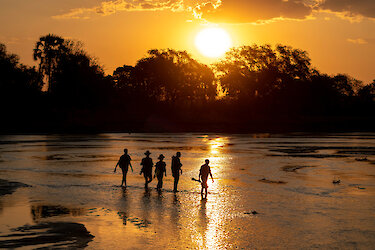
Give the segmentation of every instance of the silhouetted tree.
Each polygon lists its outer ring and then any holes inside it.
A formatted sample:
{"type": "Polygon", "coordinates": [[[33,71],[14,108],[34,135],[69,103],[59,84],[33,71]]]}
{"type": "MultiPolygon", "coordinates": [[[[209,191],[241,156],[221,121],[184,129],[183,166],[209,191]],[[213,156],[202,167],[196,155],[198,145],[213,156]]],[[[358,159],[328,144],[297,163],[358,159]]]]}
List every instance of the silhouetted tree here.
{"type": "Polygon", "coordinates": [[[121,89],[125,89],[129,90],[134,88],[134,66],[124,65],[122,67],[118,67],[113,73],[113,78],[116,88],[121,89]]]}
{"type": "Polygon", "coordinates": [[[33,56],[35,61],[39,61],[39,72],[46,78],[48,86],[49,91],[52,84],[52,76],[56,69],[58,65],[59,61],[63,55],[69,53],[69,48],[67,42],[62,37],[52,34],[48,34],[48,35],[40,37],[39,41],[37,41],[34,50],[33,56]]]}
{"type": "MultiPolygon", "coordinates": [[[[35,69],[35,67],[30,67],[20,64],[18,56],[14,54],[8,54],[6,50],[6,46],[0,43],[0,92],[2,95],[2,100],[13,98],[17,95],[24,98],[28,95],[33,95],[38,94],[41,88],[41,77],[35,69]]],[[[22,99],[18,98],[18,102],[22,102],[22,99]]]]}
{"type": "Polygon", "coordinates": [[[46,131],[67,131],[67,129],[86,131],[89,127],[96,130],[139,131],[175,131],[199,130],[236,131],[243,131],[275,129],[288,130],[310,128],[362,127],[361,121],[367,121],[364,127],[373,128],[375,113],[375,79],[371,84],[366,85],[352,77],[344,74],[331,75],[323,74],[312,68],[307,52],[282,45],[246,46],[231,49],[223,60],[210,67],[195,60],[185,51],[152,49],[133,66],[125,65],[117,68],[111,76],[106,75],[99,63],[84,50],[82,44],[56,35],[49,34],[41,37],[34,47],[34,59],[40,63],[38,69],[20,64],[17,56],[6,51],[6,46],[0,43],[0,110],[5,120],[0,124],[0,128],[46,131]],[[48,88],[48,92],[42,91],[43,85],[48,88]]]}
{"type": "Polygon", "coordinates": [[[334,85],[334,86],[338,91],[341,95],[348,96],[352,96],[356,95],[362,85],[362,82],[348,75],[344,74],[338,74],[333,77],[334,85]]]}
{"type": "Polygon", "coordinates": [[[361,105],[360,109],[364,111],[367,115],[374,115],[375,113],[375,80],[373,80],[373,82],[367,85],[363,86],[359,89],[358,94],[359,99],[362,105],[361,105]]]}
{"type": "Polygon", "coordinates": [[[214,81],[214,75],[211,69],[207,66],[196,61],[185,51],[177,51],[168,49],[166,50],[152,50],[148,51],[148,56],[139,60],[134,69],[134,74],[135,88],[146,94],[150,98],[161,101],[173,102],[177,101],[181,103],[188,102],[214,100],[216,95],[216,85],[214,81]]]}
{"type": "Polygon", "coordinates": [[[220,78],[221,85],[227,92],[229,98],[246,98],[265,97],[283,88],[289,83],[297,80],[302,81],[310,79],[312,71],[309,58],[306,52],[286,46],[279,45],[274,49],[269,45],[260,46],[254,45],[252,46],[244,46],[237,48],[233,48],[226,54],[225,59],[216,64],[215,68],[220,78]]]}
{"type": "Polygon", "coordinates": [[[30,67],[20,64],[18,56],[14,54],[7,53],[5,44],[0,44],[0,108],[1,118],[0,129],[5,128],[8,130],[17,132],[20,127],[25,126],[25,121],[27,121],[27,128],[34,127],[35,119],[41,110],[41,92],[42,80],[40,74],[36,71],[35,67],[30,67]]]}
{"type": "Polygon", "coordinates": [[[59,60],[55,66],[55,70],[51,76],[54,84],[50,88],[51,95],[62,104],[66,105],[68,107],[84,107],[89,108],[103,104],[103,103],[108,97],[112,84],[110,77],[106,77],[104,71],[100,65],[81,48],[81,45],[71,41],[66,41],[69,52],[59,55],[59,60]]]}
{"type": "Polygon", "coordinates": [[[367,99],[365,100],[370,100],[375,101],[375,80],[373,80],[373,82],[369,84],[364,86],[358,91],[358,95],[362,98],[367,99]]]}

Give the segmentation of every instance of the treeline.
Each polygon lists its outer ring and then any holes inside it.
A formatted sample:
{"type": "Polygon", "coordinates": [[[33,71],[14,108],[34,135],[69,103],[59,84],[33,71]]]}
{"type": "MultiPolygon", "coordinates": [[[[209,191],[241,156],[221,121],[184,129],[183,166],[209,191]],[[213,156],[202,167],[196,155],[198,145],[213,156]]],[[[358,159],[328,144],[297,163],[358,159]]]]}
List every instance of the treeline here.
{"type": "Polygon", "coordinates": [[[2,133],[21,132],[88,132],[111,131],[134,132],[138,131],[155,132],[171,131],[234,132],[330,130],[374,130],[375,121],[375,80],[369,84],[365,84],[345,74],[331,76],[321,73],[312,67],[310,59],[305,51],[281,45],[274,47],[269,45],[259,46],[255,45],[232,48],[221,61],[209,66],[203,64],[194,59],[185,51],[178,51],[170,49],[162,50],[157,49],[148,51],[147,56],[138,60],[135,66],[125,65],[117,68],[112,75],[107,75],[97,61],[84,50],[82,44],[50,34],[39,38],[32,53],[39,66],[31,67],[20,64],[17,56],[6,51],[6,46],[0,43],[0,101],[2,117],[0,127],[2,133]]]}

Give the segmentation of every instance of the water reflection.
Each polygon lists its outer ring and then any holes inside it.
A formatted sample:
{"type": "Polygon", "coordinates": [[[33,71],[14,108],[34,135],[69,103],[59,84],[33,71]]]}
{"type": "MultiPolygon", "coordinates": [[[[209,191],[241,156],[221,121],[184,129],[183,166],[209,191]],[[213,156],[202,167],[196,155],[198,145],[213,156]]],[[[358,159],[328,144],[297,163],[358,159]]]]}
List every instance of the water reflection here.
{"type": "Polygon", "coordinates": [[[118,214],[122,220],[123,224],[123,225],[127,225],[127,221],[129,216],[128,215],[129,205],[128,192],[126,188],[122,188],[124,189],[121,189],[120,208],[121,209],[118,213],[118,214]]]}
{"type": "Polygon", "coordinates": [[[205,246],[210,249],[219,248],[228,248],[227,233],[225,230],[225,219],[228,213],[226,205],[220,199],[216,198],[210,200],[202,206],[202,212],[204,212],[207,217],[207,226],[205,232],[205,242],[206,242],[205,246]]]}
{"type": "Polygon", "coordinates": [[[122,221],[123,225],[127,226],[125,225],[127,225],[128,216],[126,212],[118,212],[118,214],[122,221]]]}
{"type": "Polygon", "coordinates": [[[216,137],[218,138],[208,140],[208,143],[210,147],[210,155],[214,155],[215,156],[220,153],[223,149],[224,145],[227,143],[228,139],[225,137],[216,137]]]}
{"type": "Polygon", "coordinates": [[[32,205],[31,208],[31,213],[33,221],[37,222],[38,220],[50,217],[67,215],[72,216],[80,216],[85,214],[86,210],[82,208],[68,208],[63,206],[57,205],[32,205]]]}
{"type": "Polygon", "coordinates": [[[206,199],[202,199],[200,204],[199,213],[199,217],[198,215],[199,221],[199,235],[200,233],[199,242],[200,240],[199,245],[203,247],[206,246],[207,246],[207,238],[208,226],[209,220],[207,216],[206,205],[207,201],[206,199]]]}

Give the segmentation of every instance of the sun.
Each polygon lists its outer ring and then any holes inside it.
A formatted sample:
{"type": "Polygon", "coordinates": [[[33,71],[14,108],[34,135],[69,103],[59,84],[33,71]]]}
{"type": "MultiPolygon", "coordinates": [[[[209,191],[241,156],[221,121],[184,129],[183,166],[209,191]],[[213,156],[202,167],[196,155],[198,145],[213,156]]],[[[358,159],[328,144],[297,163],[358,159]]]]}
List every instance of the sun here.
{"type": "Polygon", "coordinates": [[[212,28],[206,28],[202,30],[196,35],[195,40],[195,44],[198,49],[204,56],[212,58],[216,58],[221,56],[231,47],[232,43],[231,39],[229,35],[225,30],[221,28],[214,27],[212,28]]]}

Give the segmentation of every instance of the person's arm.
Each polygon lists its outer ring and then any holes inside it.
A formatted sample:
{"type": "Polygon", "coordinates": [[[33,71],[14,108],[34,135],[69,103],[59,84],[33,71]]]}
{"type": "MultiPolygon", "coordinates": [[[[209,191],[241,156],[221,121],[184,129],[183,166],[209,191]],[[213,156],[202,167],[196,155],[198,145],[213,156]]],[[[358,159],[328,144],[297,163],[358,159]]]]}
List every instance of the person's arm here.
{"type": "Polygon", "coordinates": [[[131,169],[133,173],[133,170],[131,162],[129,162],[129,164],[131,168],[131,169]]]}
{"type": "Polygon", "coordinates": [[[210,169],[209,175],[210,174],[212,181],[213,183],[214,181],[212,174],[210,169]]]}
{"type": "Polygon", "coordinates": [[[114,169],[114,172],[116,172],[116,169],[119,164],[120,161],[118,161],[114,169]]]}
{"type": "Polygon", "coordinates": [[[142,174],[143,170],[143,159],[140,164],[141,165],[142,165],[141,171],[140,172],[140,176],[142,174]]]}
{"type": "Polygon", "coordinates": [[[199,175],[198,180],[202,181],[201,180],[201,175],[202,177],[201,173],[201,169],[199,172],[199,175]]]}
{"type": "Polygon", "coordinates": [[[165,178],[167,176],[166,173],[166,165],[165,163],[164,168],[165,178]]]}

